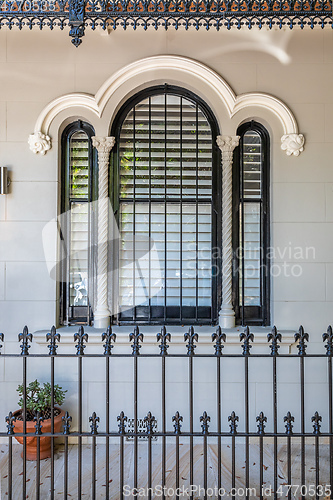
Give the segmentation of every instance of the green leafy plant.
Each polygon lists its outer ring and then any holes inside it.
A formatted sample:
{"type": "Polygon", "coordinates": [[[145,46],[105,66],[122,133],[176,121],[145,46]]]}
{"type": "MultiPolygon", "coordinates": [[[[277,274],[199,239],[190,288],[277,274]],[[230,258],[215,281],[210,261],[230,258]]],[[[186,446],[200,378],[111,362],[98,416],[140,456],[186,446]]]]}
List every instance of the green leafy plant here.
{"type": "MultiPolygon", "coordinates": [[[[51,418],[51,384],[47,382],[41,386],[37,379],[30,383],[26,388],[26,411],[27,409],[26,418],[28,420],[33,420],[37,416],[37,412],[39,412],[41,417],[45,419],[51,418]]],[[[59,385],[54,385],[54,389],[53,393],[54,399],[54,404],[59,406],[63,404],[67,390],[63,390],[59,385]]],[[[18,385],[17,391],[20,397],[18,404],[21,409],[23,414],[24,401],[23,396],[23,385],[18,385]]]]}

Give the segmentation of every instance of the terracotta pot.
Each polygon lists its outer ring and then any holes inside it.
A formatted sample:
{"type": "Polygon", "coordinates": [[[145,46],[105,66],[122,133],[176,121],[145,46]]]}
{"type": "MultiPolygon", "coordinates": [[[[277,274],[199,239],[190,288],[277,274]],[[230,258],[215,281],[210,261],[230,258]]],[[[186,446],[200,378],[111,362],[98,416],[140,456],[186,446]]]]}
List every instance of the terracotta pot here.
{"type": "MultiPolygon", "coordinates": [[[[35,435],[32,437],[26,437],[26,456],[27,460],[37,460],[37,436],[35,435]]],[[[40,439],[40,459],[45,459],[51,457],[51,436],[44,437],[41,434],[40,439]]],[[[58,416],[54,417],[54,432],[57,433],[61,431],[62,423],[62,418],[65,414],[65,412],[56,406],[55,408],[61,412],[58,416]]],[[[51,419],[47,419],[41,423],[42,429],[42,433],[51,433],[51,419]]],[[[23,421],[19,420],[13,421],[14,427],[14,433],[23,433],[23,421]]],[[[35,421],[26,421],[26,433],[35,433],[35,421]]],[[[21,444],[23,444],[23,436],[15,436],[16,440],[21,444]]],[[[21,415],[22,410],[18,410],[13,413],[13,416],[21,415]]],[[[23,451],[20,456],[23,457],[23,451]]]]}

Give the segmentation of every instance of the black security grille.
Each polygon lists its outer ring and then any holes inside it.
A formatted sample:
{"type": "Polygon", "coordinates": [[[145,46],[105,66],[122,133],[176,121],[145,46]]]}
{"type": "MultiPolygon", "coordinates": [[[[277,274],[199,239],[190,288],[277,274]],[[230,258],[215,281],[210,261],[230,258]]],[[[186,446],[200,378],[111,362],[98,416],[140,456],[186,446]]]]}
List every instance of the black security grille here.
{"type": "Polygon", "coordinates": [[[92,207],[94,184],[94,166],[95,160],[91,140],[94,131],[90,125],[80,121],[69,124],[64,131],[62,137],[62,167],[61,184],[62,188],[61,213],[58,219],[58,225],[61,248],[61,255],[60,272],[57,278],[62,282],[60,302],[61,306],[60,319],[62,324],[89,324],[92,319],[92,312],[91,305],[93,301],[92,273],[93,269],[93,252],[92,207]]]}
{"type": "Polygon", "coordinates": [[[121,322],[170,323],[213,323],[217,316],[217,284],[219,277],[219,233],[216,222],[220,210],[218,201],[219,179],[216,167],[216,125],[199,99],[171,87],[165,86],[141,94],[122,111],[117,130],[119,182],[119,223],[120,237],[119,260],[119,299],[117,320],[121,322]]]}
{"type": "Polygon", "coordinates": [[[270,318],[270,303],[269,228],[269,137],[265,128],[260,124],[252,121],[241,126],[238,131],[240,142],[235,154],[234,185],[234,211],[235,215],[233,227],[234,265],[234,277],[233,284],[235,311],[238,324],[245,324],[268,325],[270,318]]]}

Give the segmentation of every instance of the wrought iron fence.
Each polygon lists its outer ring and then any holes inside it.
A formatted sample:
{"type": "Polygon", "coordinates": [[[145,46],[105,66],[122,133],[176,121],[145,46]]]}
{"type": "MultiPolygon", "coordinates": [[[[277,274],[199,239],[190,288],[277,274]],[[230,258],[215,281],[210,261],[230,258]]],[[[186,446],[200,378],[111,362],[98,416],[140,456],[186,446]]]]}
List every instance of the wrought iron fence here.
{"type": "MultiPolygon", "coordinates": [[[[45,498],[41,495],[41,438],[51,437],[51,456],[49,464],[49,498],[93,498],[101,498],[97,483],[98,464],[97,450],[102,448],[105,461],[103,499],[127,498],[130,490],[133,499],[142,487],[146,498],[169,498],[167,459],[167,445],[173,449],[174,474],[172,486],[176,497],[199,498],[268,498],[264,452],[268,442],[272,443],[273,452],[271,498],[333,498],[330,485],[333,485],[333,423],[332,376],[333,334],[330,325],[323,335],[325,350],[319,354],[307,353],[308,335],[301,326],[295,336],[297,351],[293,354],[280,353],[281,334],[274,327],[267,337],[269,348],[265,354],[251,351],[254,338],[248,327],[240,334],[241,352],[231,353],[225,351],[226,336],[219,326],[212,336],[213,345],[210,353],[197,353],[198,335],[192,326],[183,338],[187,349],[182,353],[170,353],[171,337],[164,326],[157,335],[159,353],[140,353],[144,337],[137,326],[129,336],[131,351],[119,354],[115,348],[116,336],[110,327],[102,335],[103,353],[85,353],[88,337],[81,325],[74,337],[76,353],[62,354],[57,352],[60,336],[53,327],[46,337],[48,344],[48,353],[28,353],[33,339],[26,326],[19,335],[20,354],[1,353],[0,359],[21,358],[23,386],[23,432],[15,432],[15,415],[10,411],[5,417],[7,432],[0,432],[0,439],[8,439],[8,447],[5,479],[6,487],[3,498],[27,498],[27,485],[30,480],[35,482],[35,499],[45,498]],[[27,431],[27,363],[49,358],[51,383],[51,432],[43,432],[44,422],[37,412],[33,434],[27,431]],[[55,376],[55,360],[60,357],[77,360],[77,430],[71,429],[72,417],[68,412],[62,417],[62,430],[56,433],[54,412],[55,376]],[[270,360],[272,377],[271,391],[272,399],[272,431],[267,431],[268,417],[261,411],[256,418],[256,431],[251,430],[249,407],[250,402],[249,381],[251,374],[250,359],[270,360]],[[300,417],[299,432],[295,432],[295,417],[288,411],[284,417],[284,429],[278,430],[278,393],[279,389],[277,365],[279,358],[287,358],[296,363],[299,376],[300,417]],[[111,396],[110,391],[110,364],[117,358],[131,358],[133,365],[133,420],[122,410],[115,421],[110,421],[111,396]],[[244,414],[231,413],[225,422],[222,418],[222,393],[221,367],[226,358],[241,359],[244,364],[244,414]],[[138,369],[142,358],[160,358],[160,387],[161,419],[158,425],[154,416],[149,410],[145,416],[139,414],[138,369]],[[88,422],[83,422],[83,366],[85,358],[94,358],[98,363],[105,362],[105,378],[102,382],[105,388],[105,415],[98,415],[93,410],[88,422]],[[188,424],[178,410],[172,417],[172,422],[167,423],[166,381],[167,358],[177,358],[187,365],[188,424]],[[320,415],[317,411],[312,415],[307,415],[305,409],[305,358],[319,358],[327,367],[327,415],[320,415]],[[211,369],[215,376],[216,414],[196,414],[194,406],[194,361],[198,358],[208,358],[211,362],[211,369]],[[200,463],[203,481],[201,493],[192,488],[184,495],[183,459],[180,450],[182,438],[188,441],[188,460],[189,486],[197,484],[194,450],[194,440],[201,442],[203,458],[200,463]],[[20,490],[13,490],[13,459],[13,441],[15,437],[23,440],[22,481],[20,490]],[[55,489],[55,438],[62,438],[64,442],[62,487],[60,492],[55,489]],[[75,495],[69,492],[69,467],[69,441],[72,437],[77,440],[77,466],[75,495]],[[259,480],[255,492],[251,491],[250,442],[253,438],[258,440],[259,460],[259,480]],[[295,440],[300,442],[300,482],[297,496],[288,485],[292,485],[293,447],[295,440]],[[311,491],[307,485],[306,470],[306,439],[314,439],[314,483],[311,491]],[[36,455],[35,478],[27,474],[27,442],[33,435],[36,440],[36,455]],[[281,442],[286,443],[286,490],[282,493],[278,466],[279,456],[278,446],[281,442]],[[241,442],[244,446],[245,455],[243,496],[237,490],[238,448],[241,442]],[[230,481],[227,485],[222,475],[223,457],[222,443],[227,443],[231,453],[230,481]],[[89,439],[91,448],[91,465],[89,473],[89,491],[86,490],[86,465],[82,460],[83,439],[89,439]],[[127,437],[133,447],[133,462],[131,466],[131,490],[125,482],[125,467],[128,473],[125,450],[127,437]],[[215,475],[216,484],[210,484],[209,445],[216,442],[217,456],[215,475]],[[322,452],[323,442],[328,442],[327,477],[322,477],[322,452]],[[160,443],[161,461],[160,471],[155,471],[153,445],[160,443]],[[110,459],[110,440],[117,442],[117,471],[110,459]],[[143,466],[139,453],[139,444],[147,449],[147,462],[143,466]],[[119,473],[119,489],[111,492],[112,477],[119,473]],[[307,432],[306,420],[311,420],[312,430],[307,432]],[[196,421],[200,422],[201,430],[196,430],[196,421]],[[321,432],[326,419],[327,431],[321,432]],[[104,418],[105,430],[99,430],[104,418]],[[240,430],[240,421],[244,421],[244,430],[240,430]],[[157,495],[156,484],[160,485],[157,495]],[[90,431],[84,425],[89,423],[90,431]]],[[[4,340],[4,335],[0,333],[0,342],[4,340]]]]}

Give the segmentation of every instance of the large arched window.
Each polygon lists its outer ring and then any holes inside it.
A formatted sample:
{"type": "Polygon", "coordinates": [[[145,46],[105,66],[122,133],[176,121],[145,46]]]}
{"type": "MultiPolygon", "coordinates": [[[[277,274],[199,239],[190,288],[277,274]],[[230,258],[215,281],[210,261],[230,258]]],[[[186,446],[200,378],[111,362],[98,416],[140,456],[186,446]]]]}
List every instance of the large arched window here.
{"type": "Polygon", "coordinates": [[[116,146],[113,152],[113,171],[110,176],[112,200],[118,222],[120,235],[118,248],[114,249],[112,258],[118,262],[118,275],[115,281],[113,299],[114,321],[120,322],[185,324],[189,323],[214,324],[217,320],[220,297],[220,267],[221,230],[220,169],[216,144],[217,126],[216,121],[208,107],[196,95],[179,88],[165,85],[141,92],[124,105],[116,118],[112,132],[116,139],[116,146]]]}
{"type": "Polygon", "coordinates": [[[268,325],[270,320],[270,300],[269,233],[269,136],[267,130],[259,123],[252,121],[242,125],[237,132],[240,137],[239,147],[235,151],[233,211],[233,239],[234,255],[233,278],[233,296],[237,323],[243,325],[247,324],[268,325]]]}
{"type": "Polygon", "coordinates": [[[79,120],[68,125],[62,135],[62,160],[61,183],[62,190],[61,207],[61,214],[58,220],[58,225],[61,242],[61,253],[60,280],[61,284],[60,299],[60,322],[67,325],[74,324],[90,324],[92,320],[93,282],[93,246],[92,201],[96,198],[94,177],[95,173],[96,155],[92,148],[91,137],[95,134],[93,129],[89,124],[79,120]]]}

